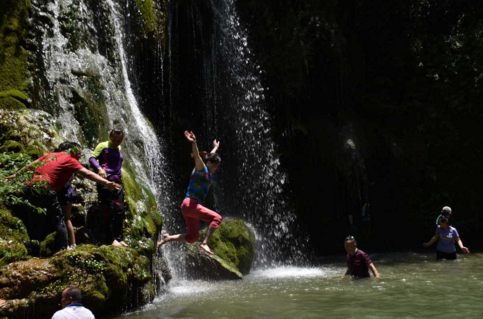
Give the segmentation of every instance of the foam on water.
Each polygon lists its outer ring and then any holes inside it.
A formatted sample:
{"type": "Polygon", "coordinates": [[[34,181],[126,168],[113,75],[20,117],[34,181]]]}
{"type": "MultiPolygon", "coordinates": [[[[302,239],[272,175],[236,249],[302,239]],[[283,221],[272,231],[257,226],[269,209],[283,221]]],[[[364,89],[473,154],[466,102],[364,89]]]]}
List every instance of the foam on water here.
{"type": "Polygon", "coordinates": [[[303,277],[307,278],[320,277],[326,277],[330,275],[329,270],[320,268],[305,268],[289,266],[284,267],[280,267],[268,269],[261,270],[257,270],[253,271],[251,275],[255,277],[274,278],[299,278],[303,277]]]}

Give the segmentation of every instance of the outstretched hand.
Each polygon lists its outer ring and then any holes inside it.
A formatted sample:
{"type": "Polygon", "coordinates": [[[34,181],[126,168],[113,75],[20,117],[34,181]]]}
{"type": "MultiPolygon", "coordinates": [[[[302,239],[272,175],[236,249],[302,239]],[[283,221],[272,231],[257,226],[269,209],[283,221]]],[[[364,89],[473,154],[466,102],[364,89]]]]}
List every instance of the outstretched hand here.
{"type": "Polygon", "coordinates": [[[185,131],[184,134],[188,141],[192,143],[196,142],[196,137],[193,132],[185,131]]]}
{"type": "Polygon", "coordinates": [[[469,254],[470,252],[468,248],[466,247],[462,247],[461,249],[465,254],[469,254]]]}
{"type": "Polygon", "coordinates": [[[220,142],[215,139],[213,142],[213,147],[216,149],[218,149],[220,145],[220,142]]]}
{"type": "Polygon", "coordinates": [[[113,182],[109,182],[105,184],[106,188],[111,191],[120,190],[121,188],[122,187],[118,184],[113,182]]]}

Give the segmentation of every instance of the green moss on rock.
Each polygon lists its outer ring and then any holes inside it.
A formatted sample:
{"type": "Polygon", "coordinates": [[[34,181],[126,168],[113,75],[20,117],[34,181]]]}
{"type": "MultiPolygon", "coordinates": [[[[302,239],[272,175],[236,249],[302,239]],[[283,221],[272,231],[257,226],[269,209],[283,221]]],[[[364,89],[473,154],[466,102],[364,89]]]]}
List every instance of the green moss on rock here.
{"type": "Polygon", "coordinates": [[[244,274],[248,274],[254,259],[255,247],[255,236],[253,232],[242,220],[232,219],[228,219],[223,221],[218,230],[213,235],[210,240],[209,246],[216,254],[228,262],[232,264],[244,274]]]}
{"type": "Polygon", "coordinates": [[[162,218],[158,210],[156,201],[153,194],[149,188],[135,179],[133,171],[129,164],[123,166],[123,185],[125,192],[125,201],[127,204],[127,213],[128,224],[125,228],[125,236],[129,239],[129,243],[134,248],[138,249],[138,251],[148,253],[154,250],[155,241],[162,224],[162,218]]]}
{"type": "Polygon", "coordinates": [[[0,9],[0,105],[0,109],[16,109],[25,108],[28,98],[27,87],[25,84],[28,77],[27,56],[27,52],[23,46],[24,41],[27,32],[29,12],[31,5],[30,0],[3,0],[0,9]]]}
{"type": "Polygon", "coordinates": [[[26,247],[30,240],[23,222],[18,218],[14,217],[8,209],[0,207],[0,267],[1,267],[11,262],[27,258],[28,254],[28,251],[26,247]]]}
{"type": "Polygon", "coordinates": [[[136,0],[136,5],[138,9],[141,13],[143,19],[145,23],[145,27],[146,31],[150,33],[154,33],[157,30],[158,26],[158,19],[154,11],[153,2],[153,0],[136,0]]]}
{"type": "Polygon", "coordinates": [[[208,244],[212,250],[217,255],[209,255],[200,248],[199,246],[206,233],[206,230],[201,233],[199,241],[195,244],[187,245],[187,260],[186,264],[188,275],[193,278],[200,278],[217,280],[224,279],[240,279],[250,271],[253,262],[255,249],[255,236],[253,232],[243,221],[235,219],[228,219],[223,221],[218,230],[212,236],[208,244]]]}

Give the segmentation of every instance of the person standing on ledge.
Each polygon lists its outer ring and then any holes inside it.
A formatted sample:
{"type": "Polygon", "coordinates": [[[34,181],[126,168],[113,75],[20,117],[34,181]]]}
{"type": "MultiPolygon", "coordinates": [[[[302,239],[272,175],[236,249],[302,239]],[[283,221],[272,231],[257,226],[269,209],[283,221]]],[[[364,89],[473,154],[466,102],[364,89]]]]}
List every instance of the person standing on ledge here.
{"type": "Polygon", "coordinates": [[[66,184],[71,179],[74,174],[91,180],[101,185],[107,189],[114,191],[120,189],[120,185],[105,179],[87,169],[78,161],[82,153],[82,148],[76,143],[72,143],[71,148],[67,151],[46,154],[33,162],[25,166],[15,173],[6,179],[16,179],[23,170],[35,170],[35,173],[31,181],[25,181],[26,185],[23,190],[24,197],[36,206],[47,210],[47,217],[55,220],[57,233],[56,234],[56,240],[62,249],[66,249],[68,244],[68,235],[63,211],[58,199],[58,193],[66,184]]]}
{"type": "Polygon", "coordinates": [[[82,305],[82,296],[81,291],[78,287],[70,286],[62,291],[61,306],[63,309],[56,312],[52,317],[52,319],[95,319],[95,318],[91,311],[82,305]]]}
{"type": "MultiPolygon", "coordinates": [[[[121,145],[124,135],[122,130],[115,128],[110,132],[108,141],[99,143],[91,155],[89,161],[94,170],[102,177],[114,182],[122,186],[122,170],[123,156],[121,150],[121,145]]],[[[123,240],[123,223],[125,218],[124,205],[124,192],[123,188],[111,190],[101,186],[97,187],[99,201],[102,201],[104,214],[104,225],[108,230],[112,246],[120,246],[129,247],[123,240]]]]}
{"type": "Polygon", "coordinates": [[[200,247],[209,254],[214,254],[208,246],[209,239],[219,226],[221,224],[222,218],[219,214],[203,206],[206,197],[213,181],[213,175],[218,169],[221,162],[220,156],[216,153],[220,144],[215,140],[213,143],[214,149],[208,154],[206,153],[200,154],[197,147],[196,138],[193,132],[184,131],[184,135],[192,145],[192,153],[195,163],[195,167],[192,172],[187,192],[181,206],[181,210],[187,227],[187,233],[174,235],[164,234],[162,240],[158,243],[157,248],[171,241],[175,241],[193,243],[199,239],[200,220],[207,222],[209,225],[206,235],[200,247]],[[204,161],[202,160],[203,155],[204,161]]]}
{"type": "Polygon", "coordinates": [[[439,225],[436,230],[435,234],[429,242],[423,244],[424,247],[428,247],[438,241],[437,250],[437,260],[443,259],[452,260],[457,259],[456,250],[454,243],[456,241],[461,250],[468,255],[470,252],[468,248],[464,247],[459,235],[458,231],[453,227],[449,225],[449,218],[442,215],[439,219],[439,225]]]}
{"type": "Polygon", "coordinates": [[[358,249],[356,239],[352,236],[345,237],[344,246],[347,253],[347,264],[348,268],[344,276],[350,275],[356,278],[366,278],[370,277],[369,270],[370,269],[376,278],[380,279],[380,276],[377,270],[369,256],[363,251],[358,249]]]}

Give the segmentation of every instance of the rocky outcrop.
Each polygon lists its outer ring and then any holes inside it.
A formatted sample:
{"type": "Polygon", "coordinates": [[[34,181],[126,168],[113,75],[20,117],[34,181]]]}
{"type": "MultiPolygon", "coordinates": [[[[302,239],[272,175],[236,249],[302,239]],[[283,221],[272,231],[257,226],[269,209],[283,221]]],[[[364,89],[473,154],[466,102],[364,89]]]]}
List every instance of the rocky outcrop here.
{"type": "Polygon", "coordinates": [[[255,236],[253,232],[242,220],[234,219],[226,219],[220,226],[210,239],[209,246],[216,255],[209,255],[198,247],[204,237],[205,232],[201,233],[199,242],[188,246],[186,262],[188,276],[199,279],[221,280],[230,279],[242,279],[244,275],[249,273],[254,259],[255,251],[255,236]]]}
{"type": "MultiPolygon", "coordinates": [[[[126,215],[124,227],[125,241],[131,248],[117,248],[109,246],[100,246],[104,241],[102,225],[102,211],[93,182],[77,178],[74,183],[81,203],[74,206],[72,221],[76,231],[76,240],[79,245],[75,250],[58,252],[52,231],[48,229],[47,217],[22,199],[21,192],[23,181],[30,178],[27,171],[14,181],[6,181],[5,177],[12,174],[21,167],[48,152],[52,152],[61,140],[55,129],[55,122],[49,114],[41,111],[10,111],[0,110],[0,140],[3,152],[0,158],[0,298],[7,299],[7,305],[0,309],[0,317],[17,318],[48,318],[58,309],[59,293],[69,285],[79,286],[83,291],[86,303],[96,314],[134,308],[151,301],[162,284],[170,281],[170,273],[164,259],[159,259],[154,246],[163,222],[153,193],[145,184],[139,184],[133,169],[128,165],[123,169],[126,215]],[[119,309],[119,304],[123,304],[123,309],[119,309]]],[[[87,163],[87,155],[80,162],[87,163]]]]}
{"type": "Polygon", "coordinates": [[[83,303],[95,313],[125,310],[149,301],[154,297],[157,287],[161,280],[148,271],[151,263],[148,257],[141,255],[133,249],[108,246],[83,245],[74,250],[60,252],[50,259],[34,259],[12,263],[0,269],[0,298],[8,300],[5,306],[0,309],[0,317],[17,318],[50,318],[58,308],[60,294],[65,287],[72,285],[80,287],[83,293],[83,303]]]}

